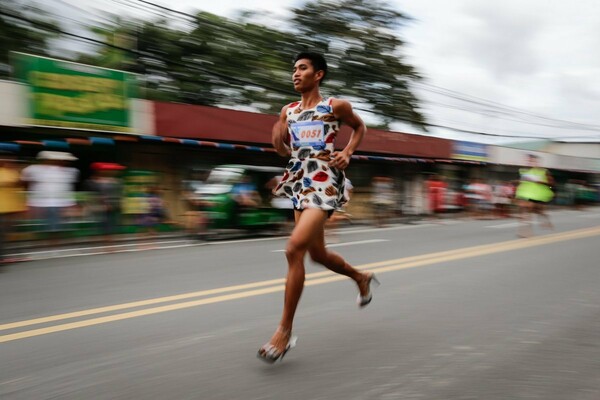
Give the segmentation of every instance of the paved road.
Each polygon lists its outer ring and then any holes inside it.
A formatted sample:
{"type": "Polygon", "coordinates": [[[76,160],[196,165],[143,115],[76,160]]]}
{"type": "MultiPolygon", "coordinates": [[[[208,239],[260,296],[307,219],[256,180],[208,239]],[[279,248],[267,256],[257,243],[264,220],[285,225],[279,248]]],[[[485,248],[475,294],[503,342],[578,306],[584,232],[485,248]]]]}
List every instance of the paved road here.
{"type": "Polygon", "coordinates": [[[294,329],[300,340],[283,362],[270,367],[255,358],[256,349],[270,337],[280,315],[284,272],[283,239],[244,240],[204,245],[165,245],[166,249],[77,257],[61,257],[13,265],[0,273],[0,399],[454,399],[491,399],[600,400],[600,208],[582,212],[562,211],[552,213],[556,229],[550,232],[538,229],[536,238],[516,239],[514,220],[450,220],[443,224],[398,225],[376,230],[357,226],[343,231],[334,247],[356,266],[377,272],[382,283],[368,309],[357,310],[355,286],[309,263],[306,286],[294,329]]]}

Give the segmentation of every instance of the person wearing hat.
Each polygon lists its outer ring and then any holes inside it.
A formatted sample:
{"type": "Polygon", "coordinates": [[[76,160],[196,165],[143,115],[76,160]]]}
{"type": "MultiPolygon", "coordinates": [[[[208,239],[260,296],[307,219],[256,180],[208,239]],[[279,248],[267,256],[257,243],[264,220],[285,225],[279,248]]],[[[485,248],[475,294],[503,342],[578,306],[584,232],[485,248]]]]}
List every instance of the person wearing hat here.
{"type": "Polygon", "coordinates": [[[8,261],[6,257],[6,244],[8,240],[8,235],[12,232],[12,227],[17,217],[27,209],[24,196],[22,185],[20,181],[19,171],[16,165],[16,156],[12,153],[0,150],[0,266],[8,261]]]}
{"type": "Polygon", "coordinates": [[[37,157],[40,162],[24,168],[21,174],[21,179],[28,185],[28,196],[27,203],[36,218],[40,218],[43,223],[43,230],[52,233],[52,239],[56,238],[57,233],[62,231],[63,217],[67,209],[76,205],[74,186],[80,177],[78,169],[71,167],[70,163],[78,159],[70,153],[54,151],[41,151],[37,157]]]}

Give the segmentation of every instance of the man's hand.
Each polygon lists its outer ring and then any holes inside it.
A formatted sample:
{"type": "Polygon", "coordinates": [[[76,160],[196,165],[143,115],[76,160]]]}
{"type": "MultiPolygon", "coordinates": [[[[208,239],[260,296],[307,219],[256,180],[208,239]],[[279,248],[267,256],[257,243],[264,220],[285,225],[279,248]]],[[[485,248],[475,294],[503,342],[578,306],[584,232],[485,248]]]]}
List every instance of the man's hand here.
{"type": "Polygon", "coordinates": [[[348,167],[351,158],[361,142],[366,132],[366,126],[360,117],[353,111],[350,103],[347,100],[333,99],[332,104],[334,112],[334,116],[340,120],[342,124],[346,125],[353,129],[349,142],[341,152],[333,152],[331,156],[330,166],[343,170],[348,167]]]}
{"type": "Polygon", "coordinates": [[[331,154],[331,159],[329,163],[329,166],[335,168],[343,170],[345,170],[348,166],[350,162],[350,155],[343,151],[336,151],[331,154]]]}

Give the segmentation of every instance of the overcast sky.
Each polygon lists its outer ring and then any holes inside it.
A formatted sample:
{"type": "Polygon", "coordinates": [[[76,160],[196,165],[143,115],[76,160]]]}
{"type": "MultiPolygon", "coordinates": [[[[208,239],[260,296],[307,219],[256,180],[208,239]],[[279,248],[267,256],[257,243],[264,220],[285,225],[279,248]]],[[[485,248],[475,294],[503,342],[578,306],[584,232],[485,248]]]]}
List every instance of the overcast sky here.
{"type": "MultiPolygon", "coordinates": [[[[389,4],[412,17],[412,21],[397,32],[407,43],[404,55],[425,77],[424,84],[415,88],[430,123],[458,129],[501,135],[566,138],[581,137],[600,139],[600,1],[594,0],[556,1],[552,0],[390,0],[389,4]]],[[[233,18],[240,9],[264,10],[266,23],[283,26],[291,8],[300,6],[305,2],[296,0],[216,0],[180,0],[176,1],[148,0],[154,3],[185,12],[201,10],[233,18]]],[[[87,10],[100,9],[135,14],[132,4],[144,5],[135,0],[48,0],[71,3],[87,10]]],[[[444,137],[494,143],[507,141],[490,136],[466,134],[443,128],[434,128],[431,133],[444,137]]],[[[418,133],[414,128],[398,124],[395,129],[418,133]]]]}

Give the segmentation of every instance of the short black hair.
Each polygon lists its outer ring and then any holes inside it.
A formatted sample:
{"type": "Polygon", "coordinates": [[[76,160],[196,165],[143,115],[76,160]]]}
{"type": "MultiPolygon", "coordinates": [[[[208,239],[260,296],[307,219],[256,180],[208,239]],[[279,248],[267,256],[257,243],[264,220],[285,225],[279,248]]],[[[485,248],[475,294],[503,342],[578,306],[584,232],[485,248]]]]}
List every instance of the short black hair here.
{"type": "Polygon", "coordinates": [[[323,55],[316,52],[305,51],[297,54],[294,59],[294,63],[301,59],[309,59],[311,62],[315,71],[316,72],[320,70],[324,71],[323,76],[320,82],[321,84],[324,81],[328,71],[327,63],[323,55]]]}

